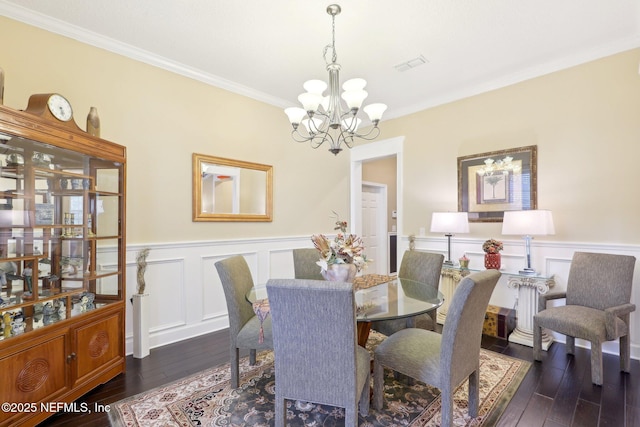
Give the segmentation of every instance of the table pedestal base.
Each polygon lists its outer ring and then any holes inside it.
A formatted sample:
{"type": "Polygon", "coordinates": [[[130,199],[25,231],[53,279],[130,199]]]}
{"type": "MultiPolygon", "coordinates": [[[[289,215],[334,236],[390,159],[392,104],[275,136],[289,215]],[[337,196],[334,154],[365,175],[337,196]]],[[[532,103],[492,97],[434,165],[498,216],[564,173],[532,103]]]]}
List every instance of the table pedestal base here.
{"type": "MultiPolygon", "coordinates": [[[[555,285],[553,277],[549,278],[534,277],[519,275],[509,275],[507,285],[510,288],[514,288],[518,290],[517,315],[517,322],[515,330],[509,336],[509,342],[511,342],[533,347],[533,317],[537,312],[538,294],[545,294],[549,289],[555,285]]],[[[546,351],[554,341],[552,337],[545,331],[543,331],[542,338],[542,349],[546,351]]]]}
{"type": "Polygon", "coordinates": [[[371,327],[371,322],[361,321],[357,321],[357,333],[358,345],[366,348],[366,344],[368,339],[371,327]]]}

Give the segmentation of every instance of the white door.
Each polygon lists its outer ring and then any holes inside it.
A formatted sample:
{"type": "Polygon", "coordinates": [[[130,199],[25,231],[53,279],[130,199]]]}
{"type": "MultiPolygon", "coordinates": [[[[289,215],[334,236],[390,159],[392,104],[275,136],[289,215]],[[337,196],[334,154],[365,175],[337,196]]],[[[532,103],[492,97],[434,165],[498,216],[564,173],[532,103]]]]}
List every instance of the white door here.
{"type": "Polygon", "coordinates": [[[362,239],[367,257],[372,260],[368,264],[366,273],[387,274],[387,235],[386,230],[387,217],[386,219],[387,205],[386,185],[367,183],[363,183],[362,188],[362,239]]]}

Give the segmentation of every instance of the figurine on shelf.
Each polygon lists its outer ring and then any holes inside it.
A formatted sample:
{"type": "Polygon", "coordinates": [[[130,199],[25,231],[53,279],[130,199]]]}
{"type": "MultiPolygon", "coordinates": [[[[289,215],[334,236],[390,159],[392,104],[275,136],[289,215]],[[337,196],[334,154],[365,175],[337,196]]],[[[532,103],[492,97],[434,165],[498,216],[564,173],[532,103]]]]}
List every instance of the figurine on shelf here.
{"type": "Polygon", "coordinates": [[[6,328],[6,326],[10,326],[12,319],[11,313],[9,312],[5,312],[2,317],[3,321],[3,324],[6,328]]]}
{"type": "Polygon", "coordinates": [[[7,285],[7,274],[15,273],[17,271],[17,267],[15,263],[13,262],[3,262],[1,263],[0,264],[0,284],[3,286],[7,285]]]}
{"type": "Polygon", "coordinates": [[[33,293],[32,284],[32,276],[33,272],[30,263],[26,264],[25,263],[25,268],[24,268],[22,273],[25,284],[29,293],[33,293]]]}
{"type": "Polygon", "coordinates": [[[43,315],[46,316],[51,316],[54,312],[54,308],[51,302],[49,300],[43,307],[43,315]]]}
{"type": "Polygon", "coordinates": [[[17,335],[23,333],[24,331],[25,326],[24,319],[23,317],[17,317],[17,315],[11,323],[11,331],[13,335],[17,335]]]}
{"type": "Polygon", "coordinates": [[[88,307],[87,307],[89,299],[88,298],[86,295],[83,295],[80,300],[80,311],[83,312],[87,311],[88,307]]]}
{"type": "Polygon", "coordinates": [[[66,314],[66,308],[64,302],[61,300],[56,300],[59,301],[58,311],[58,315],[61,317],[65,316],[66,314]]]}

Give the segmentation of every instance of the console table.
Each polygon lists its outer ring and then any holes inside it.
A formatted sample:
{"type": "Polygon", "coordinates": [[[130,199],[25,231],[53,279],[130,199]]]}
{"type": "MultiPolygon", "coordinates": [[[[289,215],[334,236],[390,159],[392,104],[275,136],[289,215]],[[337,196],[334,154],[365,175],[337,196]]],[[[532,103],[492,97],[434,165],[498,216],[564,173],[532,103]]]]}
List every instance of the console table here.
{"type": "MultiPolygon", "coordinates": [[[[533,316],[537,313],[538,299],[538,294],[546,294],[555,284],[553,276],[548,277],[540,275],[527,275],[511,272],[502,272],[503,276],[507,277],[507,286],[518,291],[516,310],[517,317],[515,330],[509,336],[509,342],[512,342],[533,347],[533,316]]],[[[456,287],[461,280],[470,273],[481,270],[472,270],[451,266],[442,266],[440,290],[444,296],[444,302],[438,310],[437,323],[444,324],[448,308],[456,287]]],[[[553,342],[553,337],[543,330],[542,339],[542,348],[546,351],[553,342]]]]}

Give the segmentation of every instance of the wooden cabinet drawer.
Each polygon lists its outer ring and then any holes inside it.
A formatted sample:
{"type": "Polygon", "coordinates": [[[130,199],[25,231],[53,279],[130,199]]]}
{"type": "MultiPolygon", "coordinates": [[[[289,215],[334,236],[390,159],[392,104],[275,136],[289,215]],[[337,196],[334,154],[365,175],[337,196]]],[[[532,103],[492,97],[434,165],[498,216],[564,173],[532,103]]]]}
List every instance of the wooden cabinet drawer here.
{"type": "Polygon", "coordinates": [[[121,310],[118,312],[99,321],[95,322],[76,328],[72,332],[75,344],[76,354],[76,360],[75,383],[82,382],[87,376],[91,376],[96,370],[107,367],[113,362],[122,358],[122,350],[121,350],[123,323],[121,310]]]}
{"type": "MultiPolygon", "coordinates": [[[[69,366],[66,360],[66,354],[68,346],[68,335],[64,334],[5,357],[0,360],[0,386],[3,402],[14,403],[20,402],[33,404],[42,401],[53,401],[68,390],[69,366]]],[[[12,416],[20,414],[1,411],[0,416],[0,425],[12,416]]]]}

